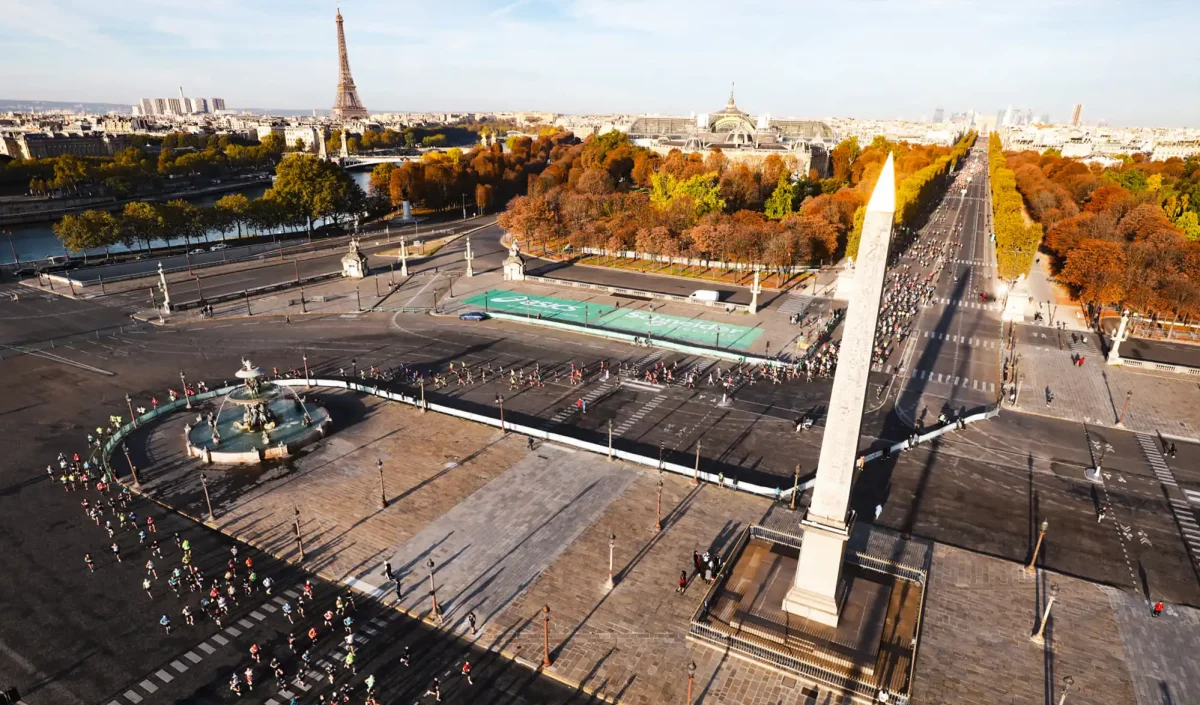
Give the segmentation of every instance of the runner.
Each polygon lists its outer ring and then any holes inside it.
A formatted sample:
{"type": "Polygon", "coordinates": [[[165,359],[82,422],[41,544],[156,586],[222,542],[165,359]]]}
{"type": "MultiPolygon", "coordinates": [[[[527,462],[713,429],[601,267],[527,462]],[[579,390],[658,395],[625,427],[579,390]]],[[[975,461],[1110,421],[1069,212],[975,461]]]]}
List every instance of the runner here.
{"type": "Polygon", "coordinates": [[[90,555],[90,553],[85,553],[84,560],[90,572],[94,572],[95,570],[93,560],[90,555]]]}
{"type": "Polygon", "coordinates": [[[164,628],[167,634],[171,634],[171,622],[169,617],[164,613],[160,619],[160,623],[164,628]]]}

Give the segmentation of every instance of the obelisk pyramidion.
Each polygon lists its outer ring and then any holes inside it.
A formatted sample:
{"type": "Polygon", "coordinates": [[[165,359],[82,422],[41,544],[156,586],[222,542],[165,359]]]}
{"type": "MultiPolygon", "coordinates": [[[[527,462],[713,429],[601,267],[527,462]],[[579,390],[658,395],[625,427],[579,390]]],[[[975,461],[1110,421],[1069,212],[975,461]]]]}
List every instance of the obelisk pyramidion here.
{"type": "Polygon", "coordinates": [[[841,575],[846,540],[849,536],[848,510],[879,310],[886,268],[895,203],[895,182],[893,158],[889,153],[866,209],[856,266],[854,295],[849,303],[818,464],[813,499],[806,518],[797,571],[783,606],[784,611],[831,626],[836,626],[845,590],[841,575]]]}

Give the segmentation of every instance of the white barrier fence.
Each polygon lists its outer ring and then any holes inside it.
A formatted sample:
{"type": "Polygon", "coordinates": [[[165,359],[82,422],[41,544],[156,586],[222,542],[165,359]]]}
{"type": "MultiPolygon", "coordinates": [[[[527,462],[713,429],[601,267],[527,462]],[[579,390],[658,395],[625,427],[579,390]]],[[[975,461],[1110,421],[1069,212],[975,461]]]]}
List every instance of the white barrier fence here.
{"type": "MultiPolygon", "coordinates": [[[[306,386],[340,388],[371,395],[458,418],[605,456],[691,478],[699,482],[705,482],[781,501],[790,499],[794,489],[771,488],[724,477],[723,473],[715,474],[675,463],[661,462],[657,459],[533,427],[527,426],[424,401],[414,396],[382,390],[378,386],[335,379],[327,379],[315,378],[276,379],[274,383],[286,386],[306,386]]],[[[138,417],[135,422],[125,424],[104,444],[102,456],[107,468],[110,454],[138,427],[170,412],[184,407],[187,402],[182,397],[176,401],[138,417]]],[[[957,424],[951,423],[919,436],[919,441],[924,442],[937,438],[955,429],[957,424]]],[[[192,404],[226,394],[234,388],[232,386],[192,396],[192,404]]],[[[998,408],[963,418],[963,424],[974,423],[992,418],[999,414],[998,408]]],[[[795,491],[802,492],[812,488],[816,481],[815,476],[797,486],[795,491]]],[[[861,457],[861,463],[869,462],[883,456],[883,451],[877,451],[861,457]]],[[[893,454],[909,448],[909,441],[904,441],[889,448],[893,454]]]]}

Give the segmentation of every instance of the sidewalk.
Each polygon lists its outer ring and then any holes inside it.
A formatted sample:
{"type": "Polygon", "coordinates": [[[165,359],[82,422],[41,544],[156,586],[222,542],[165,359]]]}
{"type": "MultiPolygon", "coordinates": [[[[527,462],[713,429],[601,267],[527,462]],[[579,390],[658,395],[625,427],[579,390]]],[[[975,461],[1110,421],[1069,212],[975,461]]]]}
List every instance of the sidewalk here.
{"type": "MultiPolygon", "coordinates": [[[[1139,372],[1105,364],[1096,333],[1084,331],[1073,344],[1070,332],[1057,332],[1052,327],[1018,326],[1017,343],[1019,390],[1015,409],[1022,412],[1114,427],[1124,411],[1123,425],[1131,430],[1187,438],[1200,437],[1200,419],[1195,411],[1200,405],[1200,390],[1193,381],[1182,375],[1139,372]],[[1083,366],[1074,365],[1072,354],[1082,355],[1086,360],[1083,366]],[[1054,399],[1047,405],[1045,394],[1048,387],[1054,399]]],[[[1004,406],[1011,405],[1006,396],[1004,406]]]]}

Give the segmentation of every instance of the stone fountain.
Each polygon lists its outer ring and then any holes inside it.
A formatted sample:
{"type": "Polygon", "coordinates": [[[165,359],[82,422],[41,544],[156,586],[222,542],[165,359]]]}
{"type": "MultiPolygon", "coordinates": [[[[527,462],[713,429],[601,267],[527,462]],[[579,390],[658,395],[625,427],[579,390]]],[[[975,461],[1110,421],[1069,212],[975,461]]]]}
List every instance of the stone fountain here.
{"type": "Polygon", "coordinates": [[[250,464],[291,457],[301,448],[316,442],[325,436],[332,421],[327,411],[318,404],[307,402],[289,386],[276,384],[265,379],[262,370],[243,359],[242,368],[235,373],[241,384],[235,386],[226,394],[215,412],[201,410],[195,419],[186,426],[185,436],[188,456],[201,458],[207,463],[232,464],[250,464]]]}

